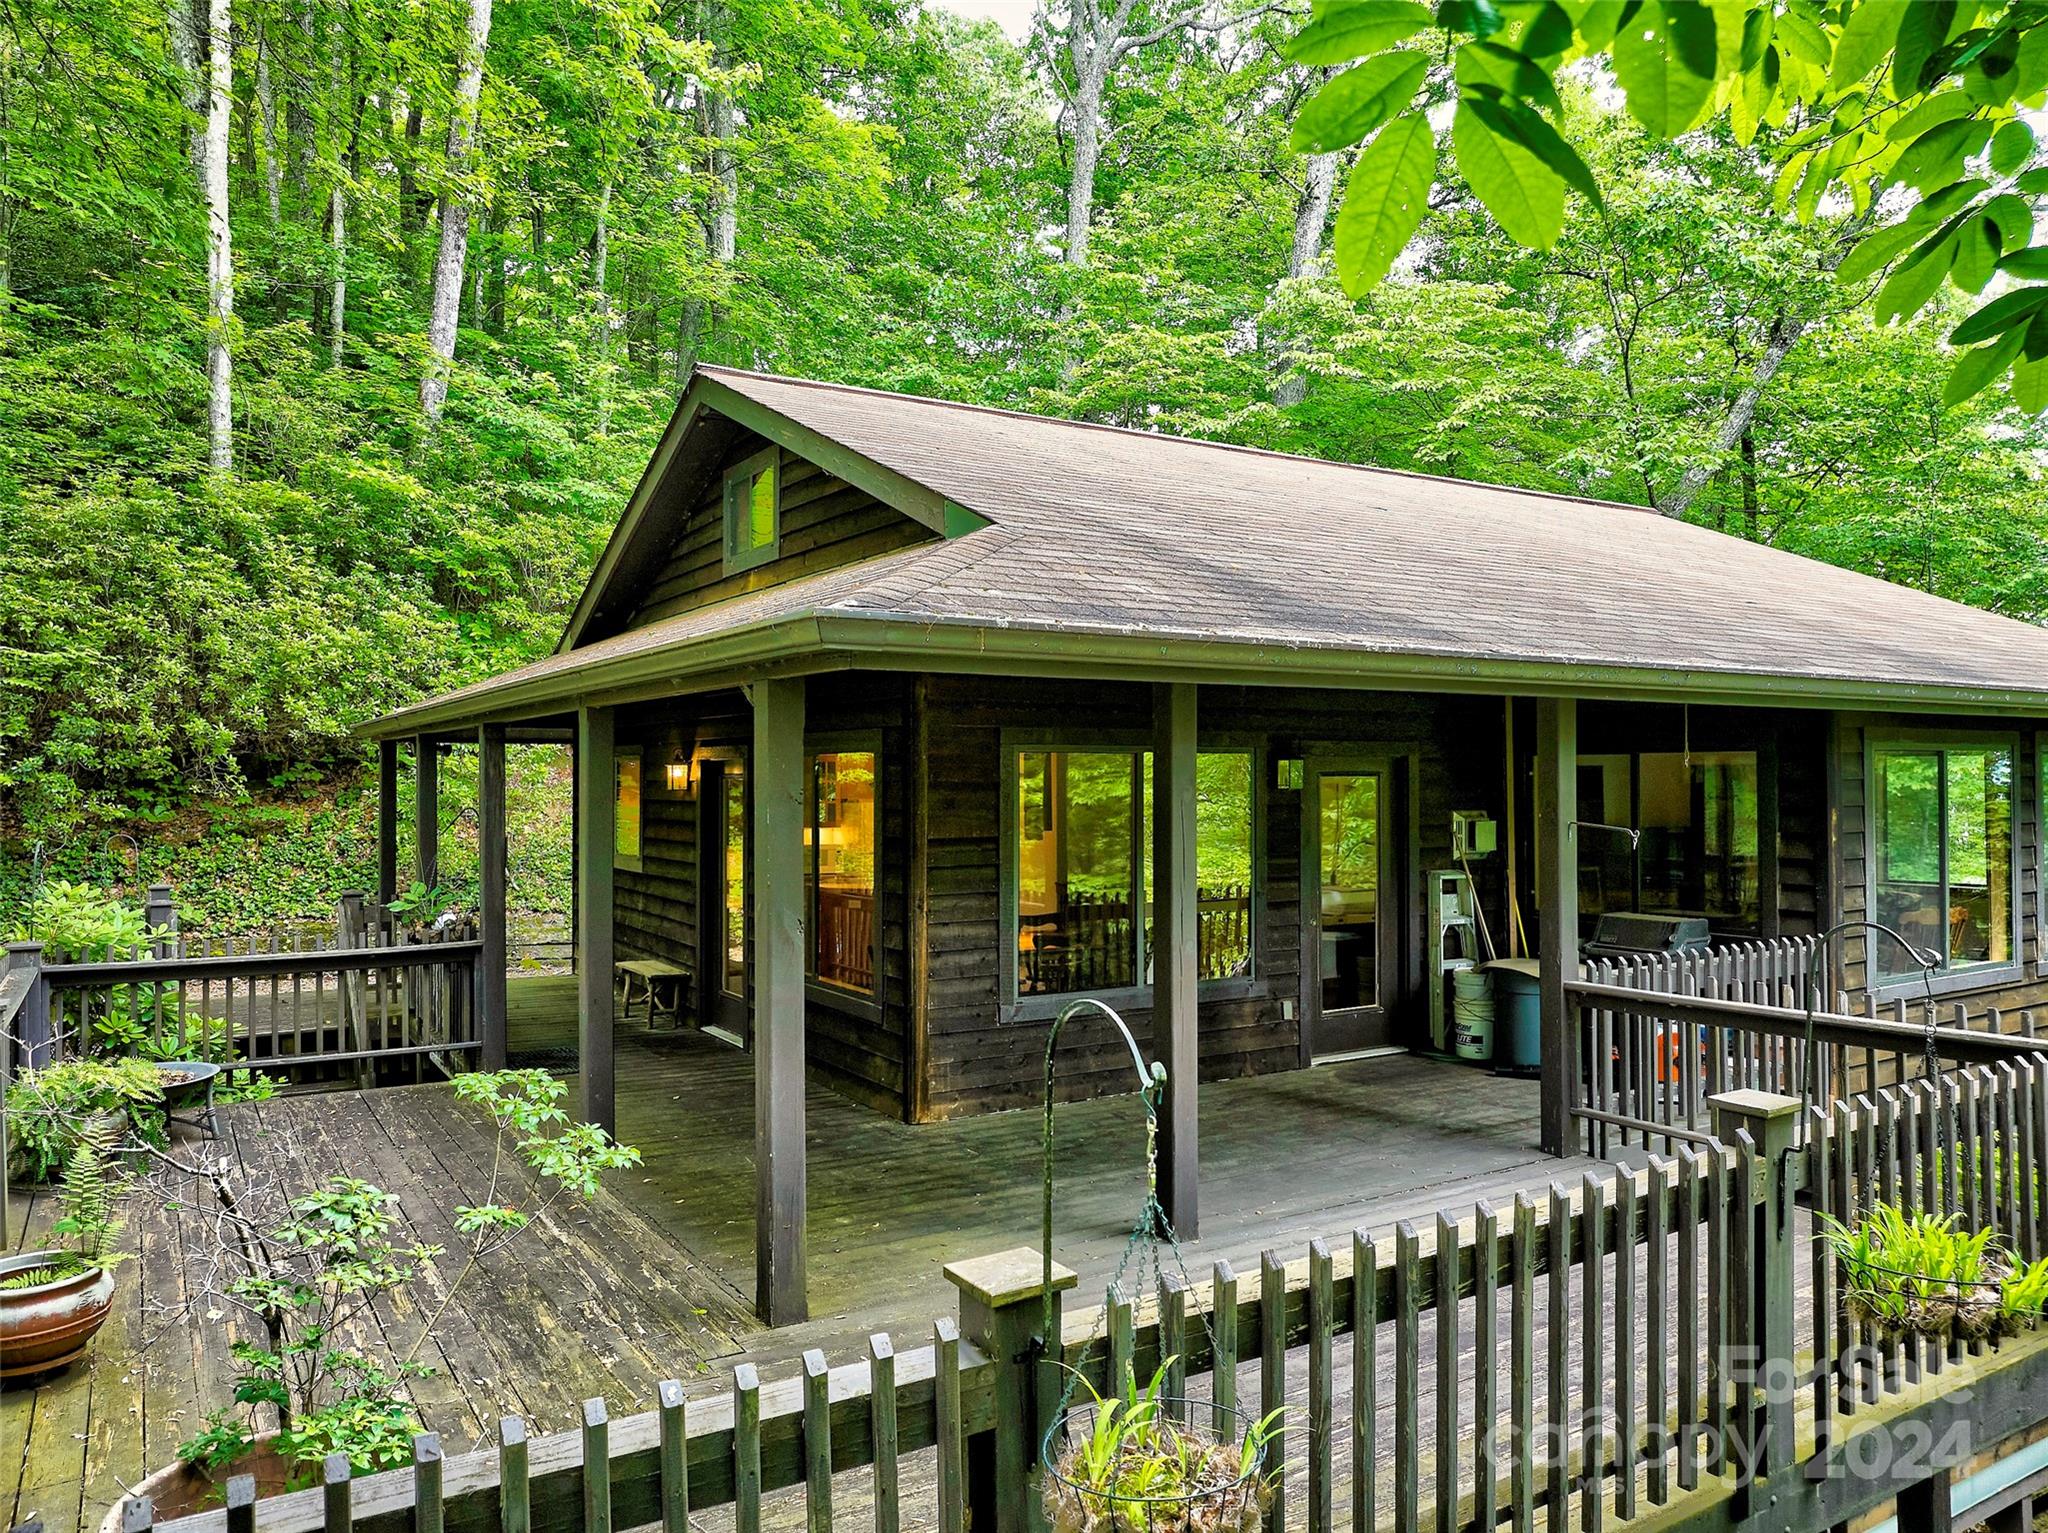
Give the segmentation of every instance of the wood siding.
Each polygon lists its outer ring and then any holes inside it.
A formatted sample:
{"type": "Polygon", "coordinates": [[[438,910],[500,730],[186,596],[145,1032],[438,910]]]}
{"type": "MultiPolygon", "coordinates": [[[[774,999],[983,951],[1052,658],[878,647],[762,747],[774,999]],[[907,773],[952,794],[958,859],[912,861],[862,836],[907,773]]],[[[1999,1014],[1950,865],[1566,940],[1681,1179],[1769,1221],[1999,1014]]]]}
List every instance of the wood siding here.
{"type": "MultiPolygon", "coordinates": [[[[723,515],[723,471],[713,474],[664,559],[655,565],[625,627],[636,628],[731,597],[769,587],[933,539],[935,535],[920,523],[794,454],[777,448],[781,476],[779,556],[771,562],[728,575],[724,568],[723,515]]],[[[773,446],[763,437],[744,432],[725,456],[726,467],[773,446]]]]}
{"type": "MultiPolygon", "coordinates": [[[[1024,740],[1081,747],[1146,734],[1153,723],[1151,691],[1145,685],[934,676],[918,682],[919,727],[929,746],[923,762],[927,950],[922,1045],[928,1063],[923,1114],[935,1118],[1035,1102],[1054,1000],[1037,997],[1020,1005],[1001,991],[1005,944],[1003,842],[1005,751],[1024,740]]],[[[1452,808],[1499,808],[1503,792],[1499,701],[1245,688],[1203,688],[1197,705],[1202,750],[1256,747],[1263,915],[1249,993],[1202,998],[1199,1053],[1205,1080],[1291,1069],[1302,1062],[1302,793],[1272,788],[1270,762],[1276,754],[1337,757],[1407,754],[1420,842],[1402,879],[1411,892],[1420,868],[1447,865],[1452,808]]],[[[1128,1089],[1129,1059],[1099,1025],[1082,1022],[1062,1042],[1056,1079],[1063,1098],[1128,1089]]],[[[1404,952],[1403,1025],[1412,1029],[1420,913],[1404,952]]],[[[1143,1003],[1119,1008],[1144,1047],[1151,1046],[1152,1010],[1143,1003]]],[[[1491,919],[1499,923],[1498,871],[1480,874],[1491,919]]]]}
{"type": "MultiPolygon", "coordinates": [[[[807,693],[807,734],[814,746],[857,733],[877,746],[881,779],[878,815],[878,897],[881,933],[876,1001],[840,1003],[814,985],[808,996],[808,1065],[813,1073],[857,1100],[896,1116],[906,1113],[906,1035],[909,1010],[909,788],[907,718],[908,677],[845,672],[812,678],[807,693]]],[[[701,778],[688,795],[667,790],[663,769],[674,755],[711,752],[743,761],[751,744],[751,718],[741,698],[723,695],[620,709],[619,747],[644,752],[642,867],[616,871],[616,941],[619,957],[652,957],[673,962],[692,973],[689,1021],[702,1024],[707,980],[699,960],[699,855],[701,778]]]]}

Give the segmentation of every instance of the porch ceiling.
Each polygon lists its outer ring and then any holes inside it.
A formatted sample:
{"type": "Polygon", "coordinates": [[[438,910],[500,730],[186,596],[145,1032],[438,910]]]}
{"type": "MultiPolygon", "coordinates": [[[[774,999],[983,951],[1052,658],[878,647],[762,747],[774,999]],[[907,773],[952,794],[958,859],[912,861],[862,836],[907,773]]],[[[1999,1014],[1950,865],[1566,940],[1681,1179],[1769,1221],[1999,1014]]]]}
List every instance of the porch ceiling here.
{"type": "Polygon", "coordinates": [[[677,419],[717,410],[801,452],[829,443],[836,465],[927,518],[935,502],[968,509],[987,526],[771,587],[575,648],[380,720],[366,732],[385,736],[719,686],[756,676],[860,666],[1310,685],[1557,694],[2029,714],[2048,712],[2048,630],[1623,505],[1481,485],[864,390],[701,368],[677,419]]]}

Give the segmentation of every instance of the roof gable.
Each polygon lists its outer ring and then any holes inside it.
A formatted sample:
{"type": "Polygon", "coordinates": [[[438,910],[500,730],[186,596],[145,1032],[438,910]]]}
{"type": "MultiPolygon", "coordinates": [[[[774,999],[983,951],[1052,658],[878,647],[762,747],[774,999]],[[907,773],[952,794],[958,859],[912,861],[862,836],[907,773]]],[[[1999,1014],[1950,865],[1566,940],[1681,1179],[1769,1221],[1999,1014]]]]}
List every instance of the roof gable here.
{"type": "Polygon", "coordinates": [[[725,385],[721,370],[698,369],[598,561],[556,648],[560,654],[677,613],[932,538],[957,536],[987,524],[964,508],[725,385]],[[733,576],[720,569],[722,490],[725,470],[768,446],[778,448],[786,465],[792,535],[777,559],[733,576]]]}

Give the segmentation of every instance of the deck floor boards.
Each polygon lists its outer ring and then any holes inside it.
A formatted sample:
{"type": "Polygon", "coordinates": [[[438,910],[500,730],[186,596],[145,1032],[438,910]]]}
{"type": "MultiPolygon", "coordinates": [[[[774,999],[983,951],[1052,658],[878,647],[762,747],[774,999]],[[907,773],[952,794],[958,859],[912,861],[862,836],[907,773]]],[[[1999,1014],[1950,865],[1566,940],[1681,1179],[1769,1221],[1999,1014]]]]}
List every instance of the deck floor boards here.
{"type": "MultiPolygon", "coordinates": [[[[784,1371],[805,1347],[824,1346],[838,1362],[859,1355],[869,1332],[889,1331],[902,1349],[928,1341],[933,1318],[956,1308],[944,1263],[1037,1240],[1040,1116],[1026,1110],[914,1127],[882,1116],[813,1083],[808,1092],[811,1321],[769,1332],[752,1320],[752,1077],[750,1056],[704,1034],[628,1027],[618,1037],[620,1137],[642,1150],[644,1166],[615,1174],[592,1205],[558,1205],[535,1232],[469,1278],[427,1354],[441,1371],[416,1391],[420,1413],[452,1452],[493,1440],[500,1414],[522,1414],[536,1432],[569,1428],[583,1397],[604,1393],[615,1414],[648,1407],[659,1379],[679,1376],[694,1394],[726,1389],[724,1366],[741,1357],[784,1371]]],[[[1202,1088],[1203,1236],[1185,1251],[1197,1279],[1222,1255],[1254,1282],[1261,1249],[1297,1257],[1316,1234],[1348,1249],[1349,1232],[1489,1199],[1506,1208],[1517,1190],[1575,1181],[1594,1162],[1548,1160],[1535,1150],[1536,1086],[1440,1062],[1395,1055],[1202,1088]]],[[[224,1329],[192,1316],[141,1350],[163,1301],[184,1293],[186,1257],[173,1215],[136,1208],[129,1236],[142,1257],[120,1269],[118,1311],[87,1362],[39,1385],[0,1394],[0,1527],[39,1513],[51,1533],[94,1524],[121,1489],[164,1461],[228,1391],[224,1329]]],[[[488,1176],[489,1131],[444,1085],[285,1096],[229,1109],[226,1142],[245,1166],[301,1184],[340,1169],[394,1191],[419,1238],[456,1248],[448,1206],[475,1199],[488,1176]]],[[[1117,1266],[1143,1194],[1144,1120],[1136,1097],[1065,1104],[1057,1111],[1057,1254],[1083,1274],[1076,1308],[1095,1304],[1117,1266]]],[[[461,1264],[451,1253],[420,1286],[363,1320],[361,1340],[387,1363],[406,1352],[461,1264]]],[[[560,1062],[573,1032],[561,1010],[571,991],[556,979],[522,982],[514,1053],[560,1062]]],[[[54,1211],[36,1197],[17,1240],[46,1228],[54,1211]]],[[[927,1487],[911,1465],[905,1489],[927,1487]]]]}

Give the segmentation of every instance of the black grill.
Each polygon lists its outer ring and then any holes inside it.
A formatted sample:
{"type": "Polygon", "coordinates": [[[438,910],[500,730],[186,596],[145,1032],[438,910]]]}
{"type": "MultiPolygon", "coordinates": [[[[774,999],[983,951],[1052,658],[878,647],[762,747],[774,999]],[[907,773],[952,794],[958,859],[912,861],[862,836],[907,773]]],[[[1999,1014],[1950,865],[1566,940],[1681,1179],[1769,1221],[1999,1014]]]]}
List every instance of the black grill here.
{"type": "Polygon", "coordinates": [[[1582,947],[1582,956],[1622,958],[1704,951],[1709,947],[1708,921],[1704,918],[1622,912],[1599,915],[1593,936],[1582,947]]]}

